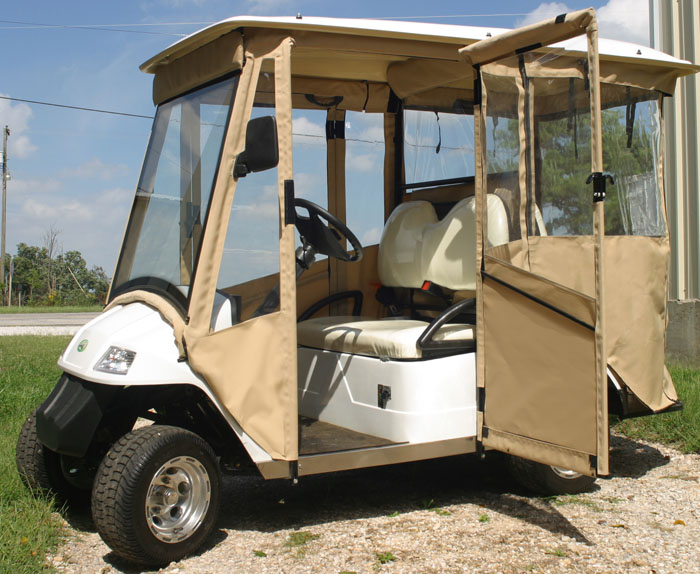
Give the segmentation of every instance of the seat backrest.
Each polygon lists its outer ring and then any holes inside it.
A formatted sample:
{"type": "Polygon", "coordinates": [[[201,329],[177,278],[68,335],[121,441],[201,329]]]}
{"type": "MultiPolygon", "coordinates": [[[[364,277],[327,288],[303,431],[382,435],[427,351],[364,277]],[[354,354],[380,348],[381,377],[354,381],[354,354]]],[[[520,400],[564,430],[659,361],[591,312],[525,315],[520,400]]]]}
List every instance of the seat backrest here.
{"type": "MultiPolygon", "coordinates": [[[[476,286],[475,262],[476,258],[475,233],[476,220],[474,196],[459,201],[440,222],[431,204],[425,201],[408,202],[397,207],[387,222],[379,245],[379,276],[384,286],[420,288],[425,280],[453,290],[474,290],[476,286]]],[[[509,239],[508,221],[505,209],[500,198],[494,195],[488,195],[488,245],[493,246],[507,243],[509,239]]]]}
{"type": "MultiPolygon", "coordinates": [[[[442,220],[426,228],[423,241],[423,271],[426,279],[439,285],[455,290],[476,290],[476,244],[475,239],[476,217],[474,196],[459,201],[442,220]]],[[[487,195],[488,216],[487,243],[488,247],[508,243],[509,235],[507,215],[501,199],[494,195],[487,195]]]]}
{"type": "MultiPolygon", "coordinates": [[[[520,225],[519,200],[516,191],[508,188],[497,188],[493,193],[499,197],[503,202],[508,220],[509,224],[509,230],[510,240],[515,240],[520,238],[521,234],[520,225]]],[[[543,236],[547,236],[548,234],[539,205],[535,204],[535,213],[536,235],[543,236]]]]}
{"type": "Polygon", "coordinates": [[[437,222],[437,216],[431,203],[424,201],[413,201],[401,204],[396,207],[386,222],[379,245],[378,260],[378,269],[381,282],[386,286],[420,288],[425,280],[423,273],[421,256],[422,250],[423,237],[426,227],[437,222]]]}

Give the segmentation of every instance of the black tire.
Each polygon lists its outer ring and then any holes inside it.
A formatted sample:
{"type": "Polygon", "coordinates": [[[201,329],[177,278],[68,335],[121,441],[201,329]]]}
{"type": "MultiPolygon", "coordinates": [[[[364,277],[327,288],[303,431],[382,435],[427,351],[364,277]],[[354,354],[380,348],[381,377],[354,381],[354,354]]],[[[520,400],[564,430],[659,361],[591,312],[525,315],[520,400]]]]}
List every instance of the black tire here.
{"type": "Polygon", "coordinates": [[[90,488],[82,488],[69,481],[64,472],[61,455],[45,447],[37,437],[35,412],[31,414],[25,422],[18,438],[16,453],[16,462],[18,471],[23,482],[32,491],[49,496],[54,496],[57,502],[62,503],[66,502],[74,506],[85,505],[89,502],[90,488]]]}
{"type": "Polygon", "coordinates": [[[507,459],[508,468],[512,476],[525,488],[535,493],[549,495],[575,494],[591,490],[596,478],[546,465],[511,455],[507,459]]]}
{"type": "Polygon", "coordinates": [[[218,510],[220,494],[220,472],[214,452],[204,440],[194,433],[177,427],[154,425],[129,432],[115,443],[106,454],[98,470],[92,492],[92,514],[95,525],[103,540],[118,555],[135,563],[162,566],[193,552],[202,544],[214,526],[218,510]]]}

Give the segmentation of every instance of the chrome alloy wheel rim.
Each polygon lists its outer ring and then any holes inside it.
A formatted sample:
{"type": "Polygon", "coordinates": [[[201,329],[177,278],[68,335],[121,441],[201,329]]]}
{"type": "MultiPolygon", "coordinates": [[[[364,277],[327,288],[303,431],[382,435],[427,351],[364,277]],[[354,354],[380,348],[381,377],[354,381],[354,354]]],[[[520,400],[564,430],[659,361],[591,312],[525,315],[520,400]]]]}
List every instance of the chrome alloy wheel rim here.
{"type": "Polygon", "coordinates": [[[206,468],[195,458],[182,456],[170,459],[154,475],[148,488],[145,504],[146,518],[150,529],[157,539],[166,543],[179,543],[193,535],[203,521],[209,507],[211,495],[210,479],[206,468]]]}
{"type": "Polygon", "coordinates": [[[558,476],[564,479],[570,480],[575,479],[583,475],[575,471],[565,469],[559,467],[551,466],[554,473],[558,476]]]}

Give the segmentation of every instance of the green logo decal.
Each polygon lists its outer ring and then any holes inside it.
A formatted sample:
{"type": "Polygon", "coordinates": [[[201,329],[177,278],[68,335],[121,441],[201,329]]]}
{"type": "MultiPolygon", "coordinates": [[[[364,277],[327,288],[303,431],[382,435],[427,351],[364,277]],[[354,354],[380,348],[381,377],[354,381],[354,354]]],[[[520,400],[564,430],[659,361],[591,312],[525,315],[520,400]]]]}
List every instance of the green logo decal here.
{"type": "Polygon", "coordinates": [[[77,347],[77,351],[80,352],[84,351],[87,347],[88,345],[88,341],[86,338],[79,343],[77,347]]]}

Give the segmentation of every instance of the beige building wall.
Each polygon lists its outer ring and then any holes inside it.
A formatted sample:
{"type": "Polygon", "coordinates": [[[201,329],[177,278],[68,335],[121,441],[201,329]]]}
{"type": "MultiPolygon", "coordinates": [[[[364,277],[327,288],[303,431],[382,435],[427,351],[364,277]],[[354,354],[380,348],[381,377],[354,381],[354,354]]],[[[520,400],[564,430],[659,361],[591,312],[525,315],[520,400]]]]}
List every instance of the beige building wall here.
{"type": "MultiPolygon", "coordinates": [[[[669,299],[700,299],[700,83],[696,74],[679,80],[674,97],[665,100],[666,136],[665,161],[665,180],[672,253],[669,282],[669,299]]],[[[696,0],[650,0],[651,46],[679,58],[700,64],[700,3],[696,0]]]]}

